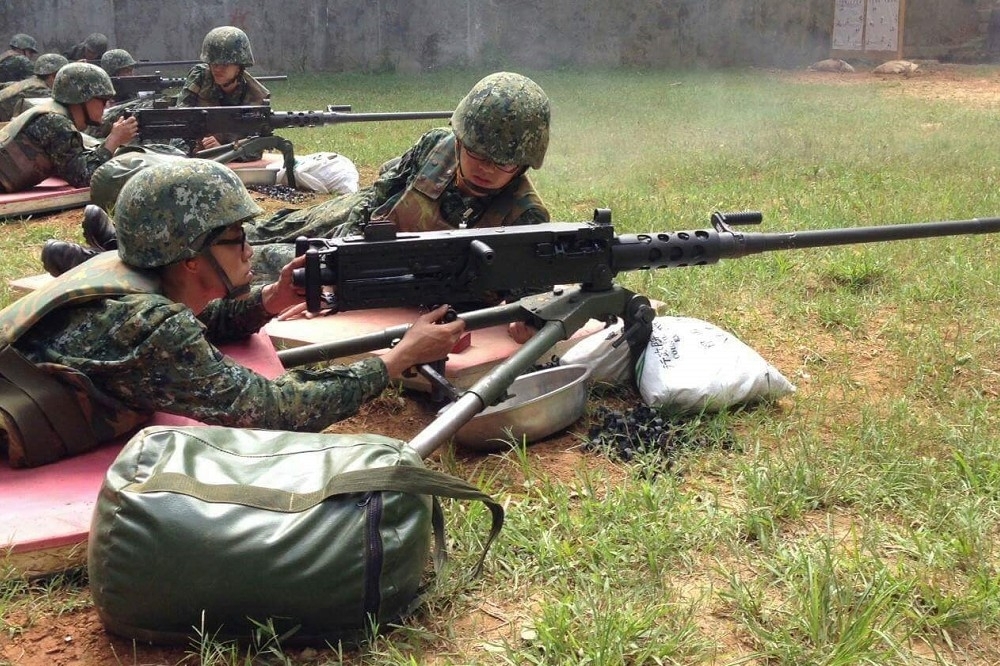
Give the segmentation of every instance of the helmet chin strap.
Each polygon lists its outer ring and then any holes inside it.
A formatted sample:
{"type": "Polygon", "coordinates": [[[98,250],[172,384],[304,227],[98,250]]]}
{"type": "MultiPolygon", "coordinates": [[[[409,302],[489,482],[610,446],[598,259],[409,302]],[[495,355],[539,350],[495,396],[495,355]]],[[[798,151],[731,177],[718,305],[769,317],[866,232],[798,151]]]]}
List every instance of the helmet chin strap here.
{"type": "Polygon", "coordinates": [[[229,278],[226,272],[211,252],[209,246],[202,251],[202,256],[206,257],[209,262],[213,267],[216,273],[226,290],[226,294],[223,298],[232,299],[238,299],[246,297],[250,292],[251,288],[249,283],[236,288],[229,278]]]}

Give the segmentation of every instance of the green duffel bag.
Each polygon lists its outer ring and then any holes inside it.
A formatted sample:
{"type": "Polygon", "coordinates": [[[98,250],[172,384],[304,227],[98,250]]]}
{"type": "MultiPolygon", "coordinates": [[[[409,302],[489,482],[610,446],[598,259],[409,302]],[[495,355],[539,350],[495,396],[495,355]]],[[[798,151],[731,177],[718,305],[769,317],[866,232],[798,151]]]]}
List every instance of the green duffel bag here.
{"type": "Polygon", "coordinates": [[[460,479],[425,468],[418,455],[403,442],[376,435],[311,434],[194,426],[145,428],[130,440],[107,472],[94,512],[88,547],[88,569],[93,601],[106,630],[123,637],[165,644],[188,644],[198,634],[223,640],[251,638],[260,625],[270,622],[277,636],[290,635],[287,644],[308,644],[363,637],[371,628],[396,621],[415,607],[430,558],[439,565],[444,555],[444,522],[437,496],[486,502],[492,514],[491,532],[473,573],[478,574],[488,549],[503,524],[503,509],[486,495],[460,479]]]}

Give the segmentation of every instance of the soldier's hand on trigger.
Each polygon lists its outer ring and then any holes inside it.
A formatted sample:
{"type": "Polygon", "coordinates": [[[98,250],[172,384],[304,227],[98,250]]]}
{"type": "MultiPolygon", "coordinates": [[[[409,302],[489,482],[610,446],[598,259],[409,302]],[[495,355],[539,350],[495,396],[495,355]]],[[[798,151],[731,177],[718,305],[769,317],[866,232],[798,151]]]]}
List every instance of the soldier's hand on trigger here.
{"type": "Polygon", "coordinates": [[[449,322],[442,321],[449,309],[449,305],[441,305],[435,309],[418,317],[416,321],[407,331],[399,342],[381,357],[391,377],[400,377],[404,371],[416,365],[432,362],[446,358],[448,354],[455,346],[465,329],[465,324],[459,317],[449,322]]]}
{"type": "Polygon", "coordinates": [[[105,141],[104,146],[109,152],[114,153],[117,148],[130,142],[138,135],[138,121],[133,115],[121,118],[114,123],[108,136],[105,141]]]}

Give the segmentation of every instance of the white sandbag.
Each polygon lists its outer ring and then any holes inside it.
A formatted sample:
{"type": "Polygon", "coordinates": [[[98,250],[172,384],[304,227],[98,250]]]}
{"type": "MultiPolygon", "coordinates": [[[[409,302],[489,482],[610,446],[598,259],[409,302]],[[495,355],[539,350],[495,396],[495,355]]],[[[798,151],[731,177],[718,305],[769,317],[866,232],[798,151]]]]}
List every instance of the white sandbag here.
{"type": "Polygon", "coordinates": [[[664,407],[676,412],[718,411],[728,407],[779,398],[795,391],[795,386],[756,352],[733,335],[714,325],[694,318],[661,316],[654,319],[652,335],[645,351],[636,368],[636,378],[642,399],[649,406],[664,407]]]}
{"type": "MultiPolygon", "coordinates": [[[[306,190],[326,194],[344,194],[356,192],[359,188],[360,175],[355,165],[348,157],[332,152],[321,152],[295,157],[295,178],[298,189],[306,190]]],[[[287,185],[286,169],[282,166],[277,172],[276,181],[278,185],[287,185]]]]}
{"type": "Polygon", "coordinates": [[[623,336],[623,322],[619,318],[615,324],[586,336],[564,352],[560,359],[560,365],[581,364],[590,367],[590,377],[592,381],[616,384],[631,382],[634,370],[630,355],[630,345],[623,340],[617,348],[611,346],[623,336]]]}

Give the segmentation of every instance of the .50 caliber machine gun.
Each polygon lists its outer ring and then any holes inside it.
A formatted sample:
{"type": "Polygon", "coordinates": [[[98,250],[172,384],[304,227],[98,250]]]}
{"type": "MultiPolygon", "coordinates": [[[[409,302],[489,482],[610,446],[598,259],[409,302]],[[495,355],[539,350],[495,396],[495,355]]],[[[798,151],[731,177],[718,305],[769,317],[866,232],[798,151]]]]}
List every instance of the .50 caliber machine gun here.
{"type": "Polygon", "coordinates": [[[174,107],[137,109],[134,114],[138,122],[138,138],[143,141],[165,142],[174,139],[182,139],[193,153],[198,141],[209,135],[225,135],[238,137],[235,142],[198,155],[224,161],[232,156],[225,153],[250,154],[269,148],[276,148],[282,152],[290,186],[295,188],[293,143],[273,133],[275,129],[319,126],[345,123],[435,119],[451,118],[452,111],[356,113],[333,110],[341,107],[332,107],[326,111],[273,111],[269,105],[248,106],[192,107],[174,107]]]}
{"type": "MultiPolygon", "coordinates": [[[[364,237],[297,240],[297,253],[306,255],[305,266],[293,275],[297,284],[304,286],[309,310],[344,310],[466,302],[488,302],[492,294],[522,290],[550,290],[512,303],[460,314],[469,330],[523,320],[539,331],[515,353],[472,386],[408,444],[425,458],[483,409],[500,401],[513,381],[556,343],[569,338],[590,319],[611,321],[620,316],[625,323],[625,338],[635,347],[647,341],[655,314],[647,298],[615,285],[615,277],[621,272],[707,265],[726,259],[773,251],[956,235],[1000,232],[1000,218],[786,232],[745,233],[733,227],[760,223],[762,216],[758,212],[713,213],[709,229],[615,235],[609,210],[597,209],[592,223],[556,223],[483,229],[463,229],[406,234],[395,233],[394,224],[370,223],[364,237]]],[[[278,353],[286,368],[388,347],[406,331],[405,325],[343,341],[295,348],[278,353]]]]}

